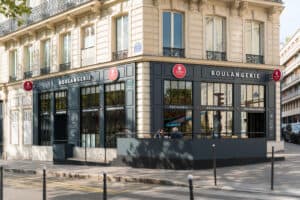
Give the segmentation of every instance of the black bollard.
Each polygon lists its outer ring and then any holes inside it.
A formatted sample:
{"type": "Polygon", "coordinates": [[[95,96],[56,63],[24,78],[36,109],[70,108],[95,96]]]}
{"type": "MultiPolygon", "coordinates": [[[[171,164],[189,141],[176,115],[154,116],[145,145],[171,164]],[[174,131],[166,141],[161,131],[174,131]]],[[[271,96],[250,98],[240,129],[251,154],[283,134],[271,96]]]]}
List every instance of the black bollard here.
{"type": "Polygon", "coordinates": [[[194,200],[193,189],[193,176],[192,175],[188,175],[189,187],[190,196],[190,200],[194,200]]]}
{"type": "Polygon", "coordinates": [[[213,166],[214,180],[214,185],[217,186],[217,182],[216,167],[216,148],[215,150],[216,146],[215,144],[212,145],[213,157],[213,166]]]}
{"type": "Polygon", "coordinates": [[[272,146],[272,151],[271,166],[271,190],[274,190],[274,146],[272,146]]]}
{"type": "Polygon", "coordinates": [[[107,200],[107,183],[105,182],[107,182],[106,178],[107,180],[106,173],[103,173],[103,200],[107,200]]]}
{"type": "Polygon", "coordinates": [[[43,200],[46,200],[46,169],[44,166],[43,171],[43,200]]]}
{"type": "Polygon", "coordinates": [[[3,166],[1,166],[0,169],[0,200],[3,200],[3,166]]]}

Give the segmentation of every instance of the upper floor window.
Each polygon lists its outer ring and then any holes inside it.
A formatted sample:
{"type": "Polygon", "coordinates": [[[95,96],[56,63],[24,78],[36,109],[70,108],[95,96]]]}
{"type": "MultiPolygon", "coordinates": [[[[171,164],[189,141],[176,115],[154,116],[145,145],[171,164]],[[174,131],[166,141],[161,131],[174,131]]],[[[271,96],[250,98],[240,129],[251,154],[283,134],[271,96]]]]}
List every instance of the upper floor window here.
{"type": "Polygon", "coordinates": [[[174,12],[163,12],[163,55],[166,56],[184,57],[183,36],[184,32],[183,31],[183,14],[174,12]]]}
{"type": "Polygon", "coordinates": [[[94,26],[88,26],[84,28],[83,29],[83,49],[90,48],[95,46],[95,31],[94,26]]]}
{"type": "Polygon", "coordinates": [[[42,53],[42,68],[50,68],[50,59],[51,61],[50,56],[50,39],[48,39],[42,42],[42,49],[41,47],[42,53]]]}
{"type": "Polygon", "coordinates": [[[61,48],[60,46],[61,52],[61,56],[60,67],[60,71],[62,71],[70,69],[71,57],[71,34],[69,33],[65,33],[67,34],[62,35],[61,40],[61,48]]]}
{"type": "Polygon", "coordinates": [[[33,64],[33,46],[31,45],[27,46],[26,46],[24,50],[25,64],[25,71],[31,71],[33,64]]]}
{"type": "Polygon", "coordinates": [[[116,20],[116,52],[113,53],[113,58],[114,60],[118,60],[123,59],[128,57],[128,16],[126,15],[124,16],[118,17],[116,20]]]}
{"type": "Polygon", "coordinates": [[[10,78],[9,76],[10,81],[15,81],[17,76],[17,71],[18,61],[17,50],[14,50],[9,53],[10,67],[10,78]]]}
{"type": "Polygon", "coordinates": [[[216,16],[207,16],[206,19],[206,47],[207,59],[212,60],[226,60],[226,19],[222,17],[216,16]]]}
{"type": "Polygon", "coordinates": [[[262,23],[255,21],[246,21],[246,31],[245,35],[246,41],[246,59],[247,63],[254,63],[261,64],[264,62],[263,51],[263,23],[262,23]]]}

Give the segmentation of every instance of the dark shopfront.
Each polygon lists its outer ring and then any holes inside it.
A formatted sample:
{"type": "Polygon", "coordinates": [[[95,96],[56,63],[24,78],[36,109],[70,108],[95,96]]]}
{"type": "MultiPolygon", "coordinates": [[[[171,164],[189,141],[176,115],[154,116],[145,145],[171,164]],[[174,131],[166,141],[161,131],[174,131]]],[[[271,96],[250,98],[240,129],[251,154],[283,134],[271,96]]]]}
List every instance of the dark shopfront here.
{"type": "MultiPolygon", "coordinates": [[[[179,73],[179,79],[174,76],[175,63],[162,63],[152,62],[151,67],[151,116],[151,131],[154,132],[163,127],[168,133],[176,126],[184,134],[184,139],[179,141],[169,140],[150,140],[120,139],[120,146],[124,147],[118,150],[118,155],[131,164],[140,167],[187,168],[199,168],[199,161],[209,161],[212,155],[211,150],[212,143],[217,145],[217,158],[224,161],[243,162],[264,160],[266,156],[266,141],[275,139],[275,82],[270,78],[273,71],[253,69],[207,66],[183,64],[183,76],[179,73]],[[129,153],[125,151],[127,146],[131,146],[129,153]]],[[[212,162],[207,162],[201,166],[206,166],[212,162]]]]}
{"type": "Polygon", "coordinates": [[[95,148],[116,148],[116,135],[125,132],[135,132],[135,64],[128,64],[112,68],[107,68],[99,70],[74,74],[37,81],[34,82],[33,96],[34,128],[34,144],[37,145],[49,146],[53,145],[54,160],[63,160],[72,156],[72,147],[95,148]]]}

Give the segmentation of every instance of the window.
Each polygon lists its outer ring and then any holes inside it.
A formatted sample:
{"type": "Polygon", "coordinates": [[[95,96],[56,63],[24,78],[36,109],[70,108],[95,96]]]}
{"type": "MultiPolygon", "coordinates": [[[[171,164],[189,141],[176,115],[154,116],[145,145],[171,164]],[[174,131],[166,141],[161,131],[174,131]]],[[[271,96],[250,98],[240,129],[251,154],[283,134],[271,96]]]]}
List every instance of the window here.
{"type": "Polygon", "coordinates": [[[10,56],[9,60],[10,58],[10,78],[9,76],[10,81],[15,81],[17,78],[17,73],[18,59],[17,50],[12,50],[14,51],[11,51],[9,55],[10,56]]]}
{"type": "Polygon", "coordinates": [[[100,147],[99,122],[99,108],[100,104],[99,99],[99,90],[100,92],[99,86],[89,86],[91,87],[87,87],[81,88],[81,142],[80,142],[82,147],[100,147]]]}
{"type": "Polygon", "coordinates": [[[95,33],[94,26],[86,26],[88,27],[84,27],[82,31],[83,33],[83,49],[85,49],[90,48],[95,46],[95,33]]]}
{"type": "Polygon", "coordinates": [[[50,68],[50,59],[51,61],[50,54],[50,39],[43,41],[42,44],[42,64],[43,68],[50,68]]]}
{"type": "Polygon", "coordinates": [[[185,137],[191,136],[192,132],[192,82],[188,81],[173,81],[165,80],[164,83],[164,127],[166,131],[170,132],[173,127],[177,127],[181,132],[183,132],[185,137]]]}
{"type": "Polygon", "coordinates": [[[207,17],[206,18],[206,47],[207,59],[212,60],[226,60],[226,22],[225,18],[216,16],[209,16],[207,17]]]}
{"type": "Polygon", "coordinates": [[[69,69],[71,60],[71,34],[69,33],[67,33],[63,35],[61,39],[61,59],[60,70],[64,70],[69,69]],[[65,69],[62,69],[63,68],[65,69]]]}
{"type": "Polygon", "coordinates": [[[33,63],[33,46],[31,45],[27,46],[26,46],[24,50],[25,58],[25,72],[28,72],[32,71],[33,63]]]}
{"type": "Polygon", "coordinates": [[[10,115],[11,131],[11,144],[19,144],[19,112],[17,111],[11,111],[10,113],[11,117],[10,115]]]}
{"type": "Polygon", "coordinates": [[[232,106],[232,84],[218,83],[201,83],[201,105],[204,106],[232,106]]]}
{"type": "Polygon", "coordinates": [[[113,60],[117,60],[124,59],[128,57],[128,16],[126,15],[124,16],[118,17],[116,20],[116,52],[113,52],[113,60]]]}
{"type": "Polygon", "coordinates": [[[163,55],[166,56],[184,57],[183,38],[183,33],[184,35],[183,28],[183,14],[179,13],[171,12],[163,12],[163,55]]]}
{"type": "Polygon", "coordinates": [[[253,63],[262,64],[263,62],[263,23],[261,23],[256,21],[252,21],[248,20],[250,21],[246,21],[246,31],[245,35],[246,41],[246,61],[249,63],[253,63]]]}
{"type": "Polygon", "coordinates": [[[51,94],[49,93],[41,93],[39,96],[39,123],[40,121],[39,128],[39,145],[51,145],[51,114],[50,116],[51,110],[51,94]]]}
{"type": "Polygon", "coordinates": [[[67,91],[57,91],[59,92],[55,92],[55,112],[58,113],[63,112],[61,113],[66,113],[67,109],[67,91]]]}
{"type": "Polygon", "coordinates": [[[120,136],[124,135],[131,131],[126,128],[126,122],[125,101],[125,84],[123,83],[116,83],[112,84],[109,84],[105,85],[105,104],[106,108],[105,111],[106,129],[105,134],[106,132],[105,141],[105,146],[111,148],[115,148],[116,146],[116,139],[118,135],[116,134],[122,134],[118,136],[120,136]]]}
{"type": "Polygon", "coordinates": [[[264,86],[260,85],[241,85],[241,106],[243,107],[263,108],[265,107],[264,92],[264,86]]]}

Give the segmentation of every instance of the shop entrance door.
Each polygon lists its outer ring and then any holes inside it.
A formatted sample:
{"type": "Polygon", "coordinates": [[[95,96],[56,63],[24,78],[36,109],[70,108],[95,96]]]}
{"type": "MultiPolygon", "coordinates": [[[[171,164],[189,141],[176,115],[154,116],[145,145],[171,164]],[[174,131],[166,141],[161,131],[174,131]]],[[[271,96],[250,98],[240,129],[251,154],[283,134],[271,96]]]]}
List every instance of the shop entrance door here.
{"type": "Polygon", "coordinates": [[[4,102],[0,101],[0,154],[2,157],[3,147],[3,103],[4,102]]]}
{"type": "Polygon", "coordinates": [[[57,144],[66,144],[68,140],[67,127],[67,114],[56,114],[55,117],[54,135],[54,143],[57,144]]]}
{"type": "Polygon", "coordinates": [[[248,113],[247,119],[248,117],[247,124],[249,137],[253,138],[264,137],[265,137],[265,114],[263,113],[248,113]]]}

